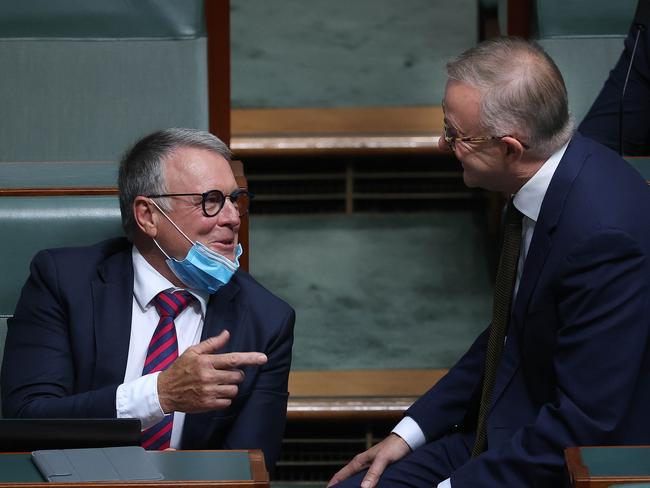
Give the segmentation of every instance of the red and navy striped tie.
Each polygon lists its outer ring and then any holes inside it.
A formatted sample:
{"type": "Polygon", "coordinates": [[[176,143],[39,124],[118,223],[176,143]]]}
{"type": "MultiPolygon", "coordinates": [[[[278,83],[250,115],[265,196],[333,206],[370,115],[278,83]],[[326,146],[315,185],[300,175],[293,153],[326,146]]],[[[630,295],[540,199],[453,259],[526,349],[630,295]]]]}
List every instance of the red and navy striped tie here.
{"type": "MultiPolygon", "coordinates": [[[[143,375],[165,370],[178,356],[178,346],[174,320],[195,298],[185,290],[175,292],[167,291],[160,292],[155,298],[154,302],[160,318],[149,345],[143,371],[143,375]]],[[[173,423],[173,412],[164,417],[161,421],[142,432],[142,447],[148,450],[162,450],[170,447],[171,436],[173,423]]]]}

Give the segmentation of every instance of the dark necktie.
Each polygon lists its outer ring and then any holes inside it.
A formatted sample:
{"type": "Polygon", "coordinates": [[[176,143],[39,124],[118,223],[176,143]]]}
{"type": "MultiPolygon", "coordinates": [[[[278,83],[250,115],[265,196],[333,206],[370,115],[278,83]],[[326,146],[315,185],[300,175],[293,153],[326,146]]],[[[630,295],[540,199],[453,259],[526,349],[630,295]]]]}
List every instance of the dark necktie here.
{"type": "Polygon", "coordinates": [[[522,233],[522,215],[515,207],[511,198],[506,211],[503,242],[497,271],[493,304],[493,314],[488,341],[481,399],[478,417],[476,439],[472,451],[472,457],[478,456],[486,449],[487,441],[487,418],[491,403],[493,390],[497,371],[501,357],[506,336],[511,309],[511,305],[520,250],[522,233]]]}
{"type": "MultiPolygon", "coordinates": [[[[165,291],[158,294],[153,301],[160,318],[148,347],[147,354],[143,370],[143,375],[165,370],[178,356],[178,346],[174,320],[195,298],[185,290],[173,292],[165,291]]],[[[142,432],[142,447],[149,450],[162,450],[170,447],[171,436],[173,423],[173,412],[164,417],[161,421],[142,432]]]]}

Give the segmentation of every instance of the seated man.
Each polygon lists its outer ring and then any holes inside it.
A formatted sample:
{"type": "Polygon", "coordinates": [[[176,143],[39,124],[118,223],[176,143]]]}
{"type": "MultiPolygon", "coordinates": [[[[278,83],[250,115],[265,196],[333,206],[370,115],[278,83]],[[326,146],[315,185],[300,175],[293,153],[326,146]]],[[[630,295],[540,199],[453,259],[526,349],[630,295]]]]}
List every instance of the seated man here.
{"type": "Polygon", "coordinates": [[[188,129],[168,129],[144,137],[125,155],[119,170],[119,196],[123,224],[129,238],[114,238],[92,246],[46,250],[36,255],[13,318],[9,320],[2,374],[2,403],[5,417],[114,418],[140,418],[143,426],[143,446],[150,449],[235,449],[262,448],[269,470],[278,457],[286,414],[288,379],[293,338],[294,311],[238,267],[240,217],[248,211],[248,190],[238,188],[229,164],[230,152],[221,141],[209,133],[188,129]]]}
{"type": "Polygon", "coordinates": [[[506,214],[502,250],[497,274],[492,322],[465,354],[436,385],[413,404],[393,432],[379,444],[358,455],[331,479],[345,486],[474,487],[565,487],[564,447],[580,445],[650,444],[650,374],[650,188],[637,172],[610,149],[572,132],[565,85],[557,67],[539,46],[519,39],[504,38],[487,41],[469,50],[447,65],[448,80],[444,97],[445,129],[438,146],[453,152],[462,164],[465,184],[511,195],[506,214]]]}

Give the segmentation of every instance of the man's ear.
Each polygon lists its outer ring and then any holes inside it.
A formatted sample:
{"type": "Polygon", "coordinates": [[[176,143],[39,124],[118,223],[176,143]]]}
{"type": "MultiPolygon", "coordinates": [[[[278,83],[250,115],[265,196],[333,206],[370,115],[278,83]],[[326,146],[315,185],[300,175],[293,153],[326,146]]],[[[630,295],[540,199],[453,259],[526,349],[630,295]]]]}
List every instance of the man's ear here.
{"type": "Polygon", "coordinates": [[[505,152],[505,158],[508,163],[514,163],[520,160],[523,156],[525,149],[522,143],[517,139],[513,137],[509,136],[505,136],[501,138],[501,142],[506,145],[505,152]]]}
{"type": "Polygon", "coordinates": [[[154,210],[151,200],[143,196],[137,196],[134,201],[133,206],[133,212],[135,221],[138,228],[145,234],[152,238],[156,238],[158,231],[158,215],[154,210]]]}

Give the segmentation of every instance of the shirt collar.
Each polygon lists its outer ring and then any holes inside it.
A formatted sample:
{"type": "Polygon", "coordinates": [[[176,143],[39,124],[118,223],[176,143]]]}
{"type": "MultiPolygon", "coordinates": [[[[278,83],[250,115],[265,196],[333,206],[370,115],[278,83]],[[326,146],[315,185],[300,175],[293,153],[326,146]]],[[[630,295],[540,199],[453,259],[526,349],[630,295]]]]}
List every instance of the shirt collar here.
{"type": "MultiPolygon", "coordinates": [[[[134,286],[133,290],[136,301],[143,312],[153,305],[152,301],[159,292],[171,289],[174,291],[181,289],[174,285],[157,271],[142,255],[134,244],[132,248],[132,257],[134,272],[134,286]]],[[[210,294],[192,289],[186,290],[196,297],[201,309],[202,316],[205,317],[209,295],[210,294]]]]}
{"type": "Polygon", "coordinates": [[[567,148],[568,142],[549,157],[538,170],[522,187],[513,197],[513,203],[518,210],[524,215],[533,221],[537,222],[541,207],[552,178],[567,148]]]}

